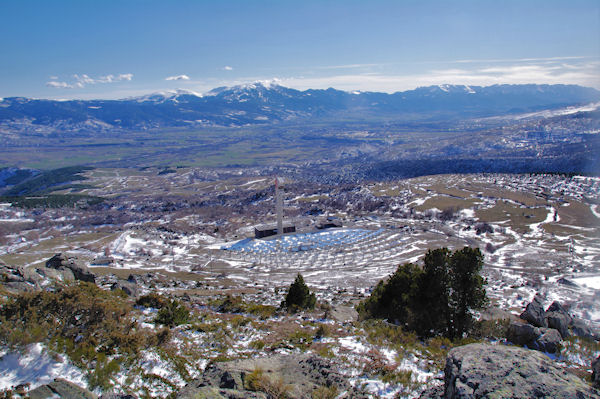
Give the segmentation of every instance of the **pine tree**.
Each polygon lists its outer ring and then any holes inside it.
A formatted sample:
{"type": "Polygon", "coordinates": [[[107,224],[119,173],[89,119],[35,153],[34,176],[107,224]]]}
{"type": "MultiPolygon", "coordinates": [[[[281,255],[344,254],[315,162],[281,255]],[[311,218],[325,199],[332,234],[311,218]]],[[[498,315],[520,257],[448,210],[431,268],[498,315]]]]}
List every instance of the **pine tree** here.
{"type": "Polygon", "coordinates": [[[487,302],[486,292],[484,286],[488,282],[479,274],[483,265],[483,255],[478,248],[465,247],[461,250],[455,251],[449,259],[451,272],[450,277],[450,284],[451,290],[450,297],[451,321],[448,326],[448,336],[452,339],[461,337],[469,328],[472,322],[472,310],[483,308],[487,302]]]}
{"type": "Polygon", "coordinates": [[[472,311],[483,308],[487,301],[485,289],[486,280],[479,274],[483,265],[483,254],[477,249],[466,247],[451,253],[446,247],[426,252],[423,268],[409,263],[399,266],[395,273],[386,281],[380,281],[370,296],[359,304],[357,309],[361,318],[384,318],[401,325],[423,337],[441,334],[451,339],[461,338],[472,325],[472,311]]]}
{"type": "Polygon", "coordinates": [[[301,309],[313,309],[316,302],[316,298],[314,293],[311,293],[302,276],[298,274],[293,282],[290,286],[282,305],[282,307],[286,308],[291,311],[295,312],[301,309]]]}

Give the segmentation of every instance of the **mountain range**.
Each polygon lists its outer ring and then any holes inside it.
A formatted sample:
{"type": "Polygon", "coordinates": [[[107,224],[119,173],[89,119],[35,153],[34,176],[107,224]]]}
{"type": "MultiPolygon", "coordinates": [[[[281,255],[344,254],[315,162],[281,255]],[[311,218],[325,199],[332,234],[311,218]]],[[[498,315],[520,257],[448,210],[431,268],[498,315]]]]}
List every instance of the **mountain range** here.
{"type": "Polygon", "coordinates": [[[0,102],[0,130],[7,132],[97,132],[117,130],[145,130],[157,128],[219,126],[229,127],[309,121],[432,121],[455,120],[537,112],[600,101],[600,91],[591,88],[573,85],[500,85],[488,86],[444,85],[424,87],[392,94],[377,92],[349,92],[332,89],[312,89],[301,91],[274,84],[257,82],[233,87],[220,87],[203,94],[182,90],[116,100],[52,100],[17,97],[4,98],[0,102]]]}

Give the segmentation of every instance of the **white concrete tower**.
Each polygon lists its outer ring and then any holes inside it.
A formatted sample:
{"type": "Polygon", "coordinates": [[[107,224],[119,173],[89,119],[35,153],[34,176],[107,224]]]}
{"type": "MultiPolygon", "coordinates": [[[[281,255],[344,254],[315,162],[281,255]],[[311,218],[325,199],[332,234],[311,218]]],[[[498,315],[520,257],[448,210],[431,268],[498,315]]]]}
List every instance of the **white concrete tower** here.
{"type": "Polygon", "coordinates": [[[275,191],[276,203],[277,225],[277,234],[282,236],[283,232],[283,200],[281,191],[279,185],[279,180],[277,176],[275,179],[275,191]]]}

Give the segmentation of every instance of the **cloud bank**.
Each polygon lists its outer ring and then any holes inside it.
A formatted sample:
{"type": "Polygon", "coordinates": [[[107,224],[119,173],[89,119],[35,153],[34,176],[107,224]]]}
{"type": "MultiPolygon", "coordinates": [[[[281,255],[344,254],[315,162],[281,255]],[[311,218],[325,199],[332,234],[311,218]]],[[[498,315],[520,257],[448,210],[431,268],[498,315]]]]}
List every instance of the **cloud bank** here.
{"type": "Polygon", "coordinates": [[[125,74],[112,75],[112,74],[101,76],[97,78],[93,78],[86,74],[74,74],[72,82],[58,81],[58,77],[52,76],[50,81],[46,82],[46,87],[59,88],[66,88],[70,89],[77,88],[83,88],[88,85],[92,85],[104,83],[112,83],[124,81],[131,81],[134,74],[129,73],[125,74]]]}
{"type": "Polygon", "coordinates": [[[390,92],[409,90],[417,87],[444,84],[462,84],[478,86],[487,86],[497,84],[574,84],[592,87],[600,89],[600,60],[580,57],[557,57],[552,59],[536,59],[495,62],[470,60],[456,61],[453,65],[446,63],[444,68],[431,69],[418,73],[405,73],[388,68],[364,72],[341,71],[337,74],[333,73],[324,75],[316,74],[309,76],[281,78],[281,85],[299,89],[334,87],[338,89],[347,90],[377,91],[390,92]]]}

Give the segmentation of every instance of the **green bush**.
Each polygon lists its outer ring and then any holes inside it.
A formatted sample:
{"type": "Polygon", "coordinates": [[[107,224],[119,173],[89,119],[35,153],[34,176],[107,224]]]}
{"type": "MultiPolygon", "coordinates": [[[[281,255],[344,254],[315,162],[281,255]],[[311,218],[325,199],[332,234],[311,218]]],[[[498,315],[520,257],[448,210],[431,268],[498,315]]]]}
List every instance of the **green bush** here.
{"type": "Polygon", "coordinates": [[[286,308],[290,311],[295,312],[302,309],[314,309],[316,301],[315,293],[310,293],[309,289],[305,283],[303,278],[299,273],[294,281],[290,286],[283,302],[282,303],[282,307],[286,308]]]}
{"type": "Polygon", "coordinates": [[[144,295],[138,298],[135,305],[144,307],[149,308],[161,309],[169,303],[167,299],[161,295],[156,293],[149,293],[151,294],[144,295]]]}
{"type": "Polygon", "coordinates": [[[149,344],[148,334],[136,328],[136,323],[128,316],[132,306],[115,292],[105,291],[90,283],[82,282],[60,288],[53,292],[45,291],[17,294],[0,307],[0,343],[17,350],[32,342],[45,342],[52,351],[59,353],[65,353],[75,365],[85,371],[91,388],[102,387],[106,388],[110,385],[112,376],[120,370],[121,364],[133,361],[149,344]]]}
{"type": "Polygon", "coordinates": [[[461,338],[472,326],[472,311],[483,308],[487,301],[484,286],[487,282],[479,274],[483,264],[483,256],[479,249],[465,248],[452,252],[445,248],[428,251],[425,256],[423,269],[410,263],[399,266],[397,270],[386,282],[380,281],[370,296],[359,304],[357,308],[361,319],[376,318],[383,318],[416,332],[419,336],[426,337],[441,334],[451,339],[461,338]]]}
{"type": "Polygon", "coordinates": [[[217,310],[222,313],[241,313],[244,309],[244,305],[241,297],[228,294],[218,307],[217,310]]]}
{"type": "Polygon", "coordinates": [[[162,324],[169,327],[174,327],[174,326],[188,323],[190,316],[189,310],[182,304],[175,300],[171,300],[170,302],[159,310],[156,317],[154,321],[155,323],[162,324]]]}

